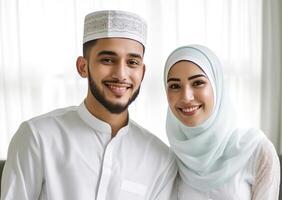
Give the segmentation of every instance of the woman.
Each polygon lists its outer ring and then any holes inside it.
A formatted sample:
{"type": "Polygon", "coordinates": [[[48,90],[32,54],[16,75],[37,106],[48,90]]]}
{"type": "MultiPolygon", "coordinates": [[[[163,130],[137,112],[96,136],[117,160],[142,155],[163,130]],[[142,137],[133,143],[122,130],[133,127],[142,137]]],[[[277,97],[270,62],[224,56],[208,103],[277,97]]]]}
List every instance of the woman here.
{"type": "Polygon", "coordinates": [[[180,175],[178,195],[180,200],[201,200],[205,199],[222,200],[274,200],[278,199],[280,176],[280,170],[278,157],[273,146],[260,130],[254,129],[239,129],[236,125],[236,119],[225,86],[220,62],[213,52],[207,48],[199,45],[182,46],[171,53],[166,62],[164,73],[164,82],[166,89],[169,106],[167,115],[166,128],[169,141],[171,146],[178,158],[179,173],[180,175]]]}

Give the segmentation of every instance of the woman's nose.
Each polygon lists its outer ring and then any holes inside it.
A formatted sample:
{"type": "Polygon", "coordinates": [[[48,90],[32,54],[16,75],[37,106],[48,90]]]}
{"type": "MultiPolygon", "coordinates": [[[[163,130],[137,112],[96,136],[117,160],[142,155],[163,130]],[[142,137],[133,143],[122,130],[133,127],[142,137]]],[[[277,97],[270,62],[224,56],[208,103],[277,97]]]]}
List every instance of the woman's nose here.
{"type": "Polygon", "coordinates": [[[187,88],[185,88],[183,92],[182,97],[185,101],[189,101],[194,100],[194,94],[193,90],[189,87],[187,88]]]}

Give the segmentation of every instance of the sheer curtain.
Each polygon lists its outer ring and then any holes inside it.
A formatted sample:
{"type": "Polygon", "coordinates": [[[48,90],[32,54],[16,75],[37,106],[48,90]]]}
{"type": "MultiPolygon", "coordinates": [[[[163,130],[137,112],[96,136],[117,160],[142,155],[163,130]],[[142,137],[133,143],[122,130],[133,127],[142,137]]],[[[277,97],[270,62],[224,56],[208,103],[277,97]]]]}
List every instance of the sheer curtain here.
{"type": "Polygon", "coordinates": [[[76,57],[82,54],[82,36],[84,15],[95,10],[106,9],[117,9],[126,10],[138,13],[148,21],[149,28],[148,41],[145,58],[146,68],[146,73],[141,90],[140,95],[130,108],[131,117],[162,139],[167,142],[165,133],[166,99],[162,79],[163,68],[166,57],[176,47],[180,45],[195,43],[206,45],[215,51],[223,62],[226,75],[226,81],[232,88],[231,93],[238,112],[239,120],[242,125],[249,124],[259,126],[260,112],[261,22],[261,0],[153,0],[78,0],[0,0],[0,158],[5,158],[10,140],[22,121],[57,108],[72,105],[78,105],[86,95],[87,82],[77,75],[75,64],[76,57]]]}
{"type": "Polygon", "coordinates": [[[281,12],[282,8],[282,2],[279,0],[273,0],[271,1],[263,0],[263,25],[262,64],[262,86],[261,111],[262,109],[261,120],[262,128],[265,132],[267,136],[271,139],[279,153],[282,154],[282,77],[282,20],[282,16],[281,12]]]}

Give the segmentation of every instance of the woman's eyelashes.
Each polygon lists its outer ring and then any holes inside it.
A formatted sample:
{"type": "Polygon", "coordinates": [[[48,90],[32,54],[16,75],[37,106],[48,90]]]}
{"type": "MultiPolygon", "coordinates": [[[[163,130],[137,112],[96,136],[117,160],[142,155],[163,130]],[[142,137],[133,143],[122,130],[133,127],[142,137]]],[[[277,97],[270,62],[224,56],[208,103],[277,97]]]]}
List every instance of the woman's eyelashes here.
{"type": "Polygon", "coordinates": [[[176,83],[172,83],[168,85],[168,88],[172,90],[176,90],[181,88],[180,84],[176,83]]]}
{"type": "Polygon", "coordinates": [[[204,86],[206,83],[206,81],[201,79],[197,80],[192,81],[192,86],[199,87],[204,86]]]}
{"type": "MultiPolygon", "coordinates": [[[[192,87],[194,88],[198,88],[203,87],[206,85],[207,81],[202,79],[198,79],[196,80],[192,80],[186,83],[188,84],[192,87]]],[[[178,90],[182,88],[184,84],[183,84],[179,82],[180,83],[169,83],[168,85],[168,89],[173,90],[178,90]]]]}

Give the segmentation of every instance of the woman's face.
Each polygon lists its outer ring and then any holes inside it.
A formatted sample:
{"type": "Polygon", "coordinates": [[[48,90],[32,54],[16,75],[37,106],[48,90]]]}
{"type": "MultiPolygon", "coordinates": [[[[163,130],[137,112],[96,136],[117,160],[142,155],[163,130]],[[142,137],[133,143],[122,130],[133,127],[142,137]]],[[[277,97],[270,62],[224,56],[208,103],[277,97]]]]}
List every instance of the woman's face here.
{"type": "Polygon", "coordinates": [[[168,74],[167,83],[167,93],[168,101],[170,108],[175,116],[184,124],[188,126],[193,127],[198,125],[205,121],[211,114],[213,109],[214,101],[213,92],[211,84],[208,78],[204,72],[195,64],[191,62],[187,61],[180,61],[173,65],[170,70],[168,74]]]}

